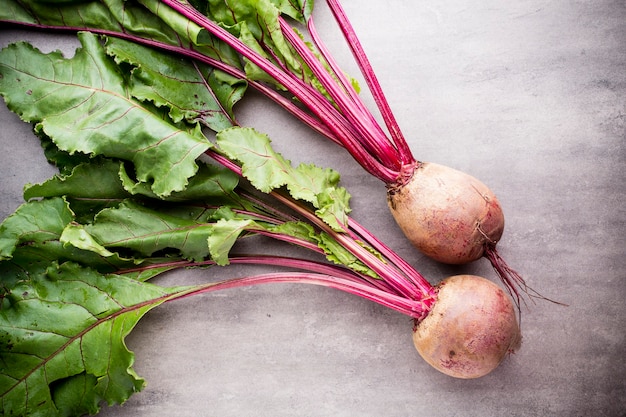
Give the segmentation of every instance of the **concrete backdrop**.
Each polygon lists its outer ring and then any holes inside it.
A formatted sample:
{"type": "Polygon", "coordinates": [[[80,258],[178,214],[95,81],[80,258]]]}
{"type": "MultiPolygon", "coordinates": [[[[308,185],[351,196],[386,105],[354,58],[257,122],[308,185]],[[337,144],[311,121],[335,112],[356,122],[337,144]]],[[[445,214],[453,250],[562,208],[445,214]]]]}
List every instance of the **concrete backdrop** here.
{"type": "MultiPolygon", "coordinates": [[[[625,144],[626,134],[626,2],[605,0],[554,1],[522,0],[517,2],[448,0],[436,2],[390,0],[383,2],[344,1],[344,5],[362,41],[417,159],[446,164],[477,176],[499,195],[508,223],[499,247],[503,256],[540,292],[567,304],[567,308],[539,300],[522,309],[523,347],[490,375],[476,380],[454,380],[430,368],[412,347],[410,319],[367,301],[329,289],[297,285],[271,285],[223,292],[165,305],[149,313],[126,341],[136,355],[136,370],[149,384],[124,405],[104,409],[100,415],[127,417],[152,416],[398,416],[626,416],[625,314],[626,278],[625,144]]],[[[384,186],[366,173],[344,152],[253,94],[236,108],[240,122],[269,133],[277,149],[296,162],[305,161],[339,169],[344,184],[352,194],[353,215],[434,283],[453,273],[475,273],[496,279],[485,259],[461,268],[438,265],[412,250],[386,210],[384,186]]],[[[43,181],[55,172],[45,161],[30,128],[1,105],[0,218],[6,217],[22,202],[21,190],[24,183],[43,181]]],[[[72,35],[52,35],[1,28],[0,45],[27,39],[45,51],[60,49],[71,55],[77,43],[72,35]]],[[[359,75],[323,1],[319,1],[314,19],[341,65],[353,75],[359,75]]],[[[225,272],[214,270],[172,273],[156,281],[165,284],[202,282],[225,272]]],[[[251,269],[233,268],[229,275],[248,273],[251,269]]],[[[279,252],[292,250],[278,245],[279,252]]]]}

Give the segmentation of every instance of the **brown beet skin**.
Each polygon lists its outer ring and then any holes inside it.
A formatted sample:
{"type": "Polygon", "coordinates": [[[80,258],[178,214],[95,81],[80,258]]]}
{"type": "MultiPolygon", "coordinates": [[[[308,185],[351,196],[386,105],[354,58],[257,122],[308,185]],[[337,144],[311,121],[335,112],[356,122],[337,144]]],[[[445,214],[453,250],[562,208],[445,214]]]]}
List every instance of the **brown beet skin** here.
{"type": "Polygon", "coordinates": [[[460,171],[441,165],[427,162],[420,164],[409,181],[405,185],[391,189],[388,194],[389,207],[399,227],[415,247],[428,256],[440,262],[451,264],[464,264],[478,259],[483,256],[486,244],[495,244],[501,237],[504,227],[504,218],[501,207],[494,193],[485,185],[477,179],[460,171]]]}
{"type": "Polygon", "coordinates": [[[507,354],[515,351],[522,340],[513,303],[506,293],[497,285],[481,277],[470,275],[457,275],[444,280],[438,286],[437,300],[429,314],[415,327],[413,337],[414,345],[422,357],[432,366],[445,374],[459,378],[468,379],[481,377],[491,372],[500,364],[507,354]]]}

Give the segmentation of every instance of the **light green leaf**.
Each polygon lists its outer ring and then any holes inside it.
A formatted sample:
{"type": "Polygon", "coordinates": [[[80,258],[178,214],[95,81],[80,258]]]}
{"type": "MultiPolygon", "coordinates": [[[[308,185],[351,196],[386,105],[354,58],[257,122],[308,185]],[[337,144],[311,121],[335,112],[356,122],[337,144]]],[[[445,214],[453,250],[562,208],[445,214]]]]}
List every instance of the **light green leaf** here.
{"type": "Polygon", "coordinates": [[[228,257],[230,251],[237,240],[243,232],[252,228],[259,228],[252,220],[242,219],[231,219],[227,220],[223,219],[215,223],[212,233],[208,237],[208,244],[211,254],[212,259],[219,265],[223,266],[229,263],[228,257]]]}
{"type": "Polygon", "coordinates": [[[70,244],[76,248],[96,253],[104,257],[109,257],[115,255],[97,242],[96,242],[90,234],[86,232],[83,226],[79,224],[74,223],[68,225],[63,231],[59,239],[62,244],[70,244]]]}
{"type": "Polygon", "coordinates": [[[340,178],[338,173],[331,169],[323,169],[311,164],[302,164],[295,168],[285,159],[271,148],[270,138],[250,128],[230,128],[217,133],[217,145],[231,158],[241,162],[243,175],[260,191],[267,193],[285,185],[293,198],[311,203],[317,210],[316,214],[332,227],[339,231],[343,230],[343,226],[347,224],[347,215],[349,211],[349,194],[342,188],[337,186],[340,178]]]}
{"type": "Polygon", "coordinates": [[[378,279],[380,277],[343,246],[326,233],[322,232],[318,237],[318,246],[323,249],[326,255],[327,259],[337,264],[343,265],[353,270],[378,279]]]}

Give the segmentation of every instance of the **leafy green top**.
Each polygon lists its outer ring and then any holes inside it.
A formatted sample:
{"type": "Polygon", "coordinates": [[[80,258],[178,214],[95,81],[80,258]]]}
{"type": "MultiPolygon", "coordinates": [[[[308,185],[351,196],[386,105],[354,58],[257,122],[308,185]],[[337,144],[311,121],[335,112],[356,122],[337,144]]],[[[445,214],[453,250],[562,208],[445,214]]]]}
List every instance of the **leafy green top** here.
{"type": "Polygon", "coordinates": [[[178,265],[229,263],[230,251],[239,237],[262,233],[318,250],[331,261],[369,276],[377,276],[326,232],[262,203],[241,188],[238,174],[198,159],[208,149],[239,163],[243,174],[260,193],[283,192],[310,208],[332,229],[343,232],[347,224],[349,194],[338,185],[339,174],[307,164],[295,168],[271,147],[268,137],[253,130],[235,126],[232,110],[246,85],[200,64],[177,60],[169,55],[118,39],[101,39],[90,33],[78,34],[82,46],[71,59],[57,52],[45,55],[26,43],[13,44],[0,52],[0,92],[10,109],[34,125],[50,161],[59,168],[60,174],[40,184],[29,184],[23,194],[28,201],[0,225],[0,402],[4,415],[78,415],[97,412],[100,402],[123,402],[144,384],[132,369],[133,357],[123,340],[147,310],[198,289],[190,287],[163,288],[145,281],[178,265]],[[218,132],[214,144],[204,135],[203,126],[218,132]]]}

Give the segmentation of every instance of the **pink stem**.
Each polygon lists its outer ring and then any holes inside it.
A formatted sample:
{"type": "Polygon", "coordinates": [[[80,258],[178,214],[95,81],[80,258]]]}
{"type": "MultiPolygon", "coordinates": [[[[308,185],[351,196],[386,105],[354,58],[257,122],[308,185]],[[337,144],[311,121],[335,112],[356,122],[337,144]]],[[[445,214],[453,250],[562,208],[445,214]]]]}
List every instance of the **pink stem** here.
{"type": "Polygon", "coordinates": [[[296,35],[290,25],[285,22],[283,18],[279,18],[282,32],[285,37],[304,60],[349,121],[352,126],[354,126],[359,134],[360,142],[369,149],[372,149],[372,153],[377,156],[383,165],[392,169],[399,169],[398,162],[399,157],[396,153],[396,149],[389,144],[386,137],[371,115],[361,113],[362,107],[354,104],[337,85],[335,81],[300,37],[296,35]],[[379,139],[384,137],[384,141],[379,139]]]}
{"type": "Polygon", "coordinates": [[[222,290],[267,283],[302,283],[320,285],[336,289],[353,294],[377,303],[419,320],[424,318],[429,310],[419,301],[409,299],[386,292],[361,283],[326,274],[307,272],[285,272],[278,273],[263,274],[232,279],[216,283],[199,286],[191,290],[182,292],[168,299],[167,301],[185,298],[189,296],[222,290]]]}
{"type": "Polygon", "coordinates": [[[413,164],[415,160],[390,107],[370,62],[346,14],[338,0],[326,0],[329,6],[338,23],[357,62],[379,109],[380,110],[386,125],[400,152],[403,164],[413,164]]]}
{"type": "Polygon", "coordinates": [[[325,105],[314,97],[304,83],[278,68],[270,61],[257,53],[237,38],[199,12],[187,3],[183,3],[177,0],[160,0],[165,4],[227,44],[265,72],[286,88],[303,103],[308,106],[313,113],[324,122],[337,138],[345,141],[344,146],[367,171],[388,184],[394,182],[397,177],[398,173],[382,165],[362,148],[357,140],[350,138],[350,132],[346,132],[343,126],[336,122],[336,117],[332,115],[327,102],[325,105]]]}
{"type": "Polygon", "coordinates": [[[333,73],[343,88],[347,96],[358,109],[362,118],[367,119],[368,123],[371,127],[372,132],[375,132],[377,141],[389,150],[393,149],[392,153],[394,162],[397,163],[399,156],[395,149],[395,145],[390,141],[382,130],[372,114],[367,108],[355,90],[345,74],[341,69],[319,35],[314,24],[313,17],[310,17],[307,23],[307,28],[316,47],[325,61],[327,62],[333,73]]]}
{"type": "Polygon", "coordinates": [[[395,265],[422,290],[425,295],[434,296],[435,292],[431,284],[416,270],[405,260],[398,255],[374,235],[353,219],[349,217],[348,222],[349,227],[359,235],[369,244],[395,265]]]}
{"type": "MultiPolygon", "coordinates": [[[[288,207],[296,211],[317,227],[329,234],[360,260],[369,267],[400,294],[413,299],[419,299],[429,303],[434,295],[434,289],[420,274],[381,242],[354,221],[349,219],[349,225],[357,227],[358,233],[367,237],[370,242],[376,243],[375,249],[395,260],[401,271],[408,272],[409,279],[362,247],[351,238],[344,234],[336,232],[308,210],[304,209],[301,205],[274,191],[270,194],[288,207]],[[412,281],[417,278],[417,282],[412,281]]],[[[207,154],[223,165],[241,176],[241,167],[213,150],[208,150],[207,154]]]]}

